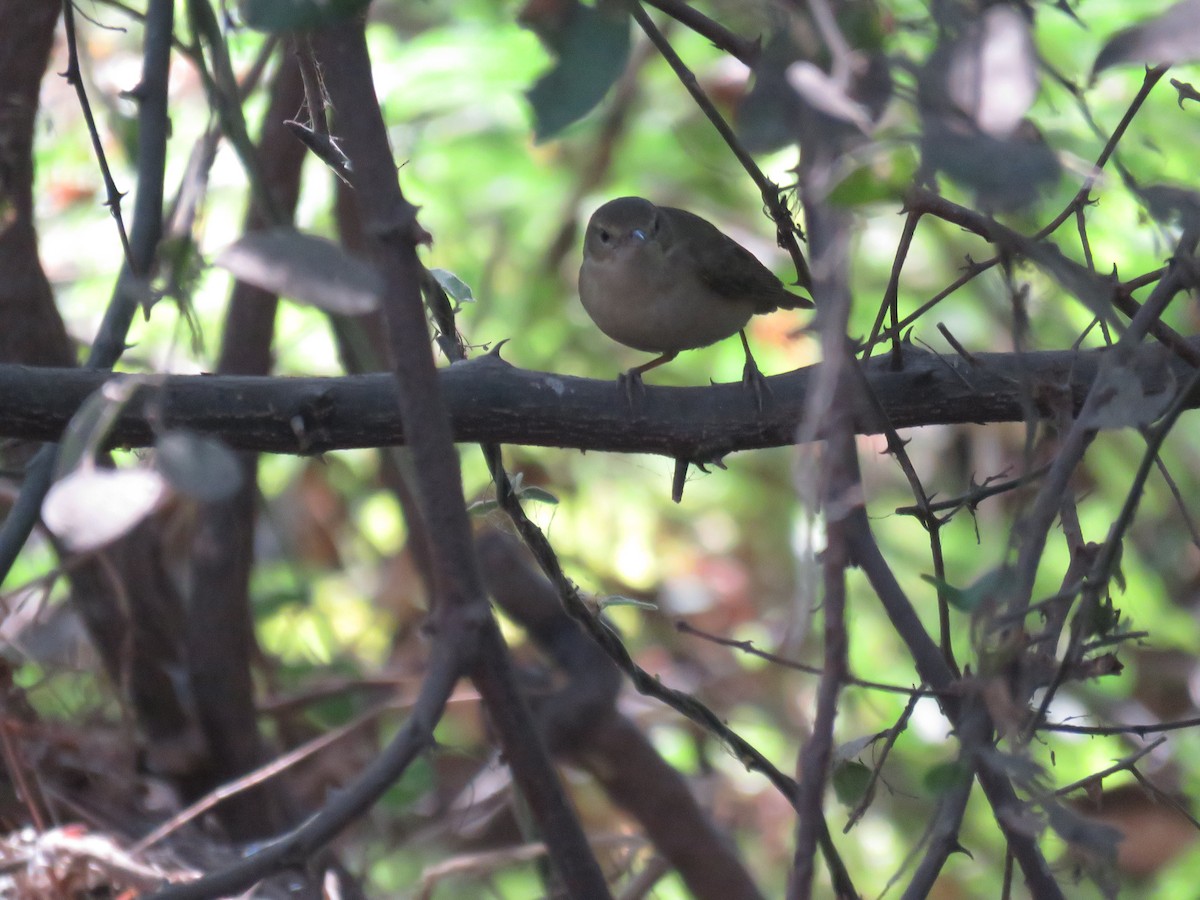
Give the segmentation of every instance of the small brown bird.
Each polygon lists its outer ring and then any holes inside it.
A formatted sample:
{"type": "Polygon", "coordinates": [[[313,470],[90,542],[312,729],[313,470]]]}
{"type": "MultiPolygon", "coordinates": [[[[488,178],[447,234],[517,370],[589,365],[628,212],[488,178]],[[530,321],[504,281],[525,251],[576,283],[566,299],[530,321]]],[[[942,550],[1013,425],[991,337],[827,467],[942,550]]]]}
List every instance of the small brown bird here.
{"type": "Polygon", "coordinates": [[[752,356],[743,330],[752,315],[813,306],[811,301],[788,291],[776,276],[750,252],[705,219],[679,208],[659,207],[640,197],[623,197],[609,201],[596,210],[587,227],[579,284],[582,306],[607,336],[632,348],[662,355],[621,375],[631,396],[643,373],[675,358],[682,351],[706,346],[739,333],[747,356],[742,381],[755,389],[760,408],[763,379],[752,356]]]}

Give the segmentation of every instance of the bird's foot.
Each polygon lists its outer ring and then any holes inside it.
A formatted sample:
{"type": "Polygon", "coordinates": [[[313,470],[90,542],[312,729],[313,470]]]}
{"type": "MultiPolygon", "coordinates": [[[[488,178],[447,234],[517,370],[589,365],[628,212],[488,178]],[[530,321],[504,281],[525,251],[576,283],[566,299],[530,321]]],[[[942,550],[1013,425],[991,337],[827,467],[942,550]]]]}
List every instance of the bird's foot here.
{"type": "Polygon", "coordinates": [[[771,388],[766,378],[759,369],[752,356],[747,356],[743,371],[742,382],[744,388],[752,390],[754,394],[757,411],[761,413],[764,409],[765,399],[771,395],[771,388]]]}
{"type": "Polygon", "coordinates": [[[642,372],[636,367],[618,375],[617,382],[618,390],[623,393],[631,410],[636,410],[645,393],[645,388],[642,378],[642,372]]]}

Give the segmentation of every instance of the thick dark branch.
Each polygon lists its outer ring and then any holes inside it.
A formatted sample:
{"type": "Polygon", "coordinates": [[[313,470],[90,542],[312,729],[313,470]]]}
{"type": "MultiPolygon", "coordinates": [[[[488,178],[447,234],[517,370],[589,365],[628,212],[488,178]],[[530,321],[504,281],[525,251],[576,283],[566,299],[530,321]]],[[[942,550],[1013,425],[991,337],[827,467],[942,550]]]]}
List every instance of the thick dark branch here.
{"type": "Polygon", "coordinates": [[[415,247],[431,239],[416,220],[417,209],[401,193],[380,107],[371,101],[372,67],[361,21],[320,29],[312,39],[350,165],[350,179],[369,248],[383,278],[385,325],[393,363],[399,413],[411,438],[418,496],[430,540],[433,597],[429,625],[435,644],[449,644],[470,657],[468,668],[517,786],[542,837],[562,890],[570,897],[604,898],[610,896],[604,875],[592,853],[541,740],[535,733],[500,631],[488,607],[474,547],[451,425],[430,345],[420,284],[422,271],[415,247]]]}
{"type": "MultiPolygon", "coordinates": [[[[761,414],[740,384],[677,388],[648,386],[634,414],[614,383],[518,369],[489,356],[440,370],[439,379],[450,412],[455,441],[508,443],[620,452],[645,452],[702,462],[735,451],[793,444],[814,369],[808,368],[770,378],[771,400],[761,414]]],[[[404,443],[393,378],[383,374],[332,378],[267,378],[212,376],[155,376],[128,408],[113,431],[114,446],[147,446],[153,442],[154,428],[185,427],[224,438],[232,447],[279,453],[312,453],[404,443]]],[[[867,379],[894,427],[1024,420],[1022,378],[1060,398],[1068,390],[1077,411],[1109,350],[974,354],[974,366],[956,355],[937,356],[908,347],[902,372],[889,371],[886,362],[867,366],[867,379]]],[[[100,386],[111,373],[0,365],[0,437],[55,441],[85,398],[100,386]]],[[[1191,370],[1164,347],[1148,345],[1136,350],[1132,364],[1147,394],[1156,394],[1190,378],[1191,370]]],[[[882,429],[868,411],[856,412],[856,431],[875,434],[882,429]]],[[[1187,400],[1190,409],[1200,404],[1199,391],[1187,400]]],[[[1192,338],[1189,345],[1200,349],[1200,338],[1192,338]]]]}
{"type": "Polygon", "coordinates": [[[732,844],[711,819],[684,777],[661,757],[637,725],[617,710],[617,699],[624,679],[611,659],[566,612],[553,585],[521,551],[521,544],[509,535],[496,531],[486,533],[479,540],[480,561],[495,601],[528,632],[541,650],[566,676],[563,686],[533,696],[536,720],[557,753],[566,754],[596,778],[608,795],[640,823],[658,851],[675,868],[697,900],[725,900],[762,896],[732,844]]]}

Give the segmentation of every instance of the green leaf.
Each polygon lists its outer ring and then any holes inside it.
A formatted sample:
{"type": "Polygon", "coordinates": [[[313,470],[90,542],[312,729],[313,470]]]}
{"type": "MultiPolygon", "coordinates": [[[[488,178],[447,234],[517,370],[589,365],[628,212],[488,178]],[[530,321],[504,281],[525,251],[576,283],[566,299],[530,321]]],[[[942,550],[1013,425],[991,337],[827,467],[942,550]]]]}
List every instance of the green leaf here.
{"type": "Polygon", "coordinates": [[[831,780],[836,796],[841,803],[850,807],[856,806],[863,798],[869,786],[871,777],[871,770],[864,764],[856,760],[849,760],[839,764],[834,768],[831,780]]]}
{"type": "Polygon", "coordinates": [[[843,207],[853,207],[876,203],[894,201],[901,197],[917,171],[917,159],[907,148],[900,148],[895,154],[880,163],[872,166],[859,168],[851,172],[830,192],[829,199],[831,203],[843,207]]]}
{"type": "Polygon", "coordinates": [[[240,7],[242,21],[249,27],[261,31],[276,33],[311,29],[343,21],[365,10],[369,4],[369,0],[242,0],[240,7]]]}
{"type": "Polygon", "coordinates": [[[961,785],[964,779],[970,777],[970,772],[959,760],[949,762],[939,763],[926,770],[923,780],[924,787],[931,793],[937,795],[961,785]]]}
{"type": "Polygon", "coordinates": [[[985,574],[969,587],[964,589],[955,587],[947,582],[930,575],[922,574],[922,579],[938,588],[952,607],[964,612],[972,612],[987,598],[995,595],[1003,581],[1003,571],[996,569],[985,574]]]}
{"type": "Polygon", "coordinates": [[[544,489],[534,486],[529,486],[520,492],[520,497],[525,500],[532,500],[545,503],[552,505],[556,505],[560,502],[555,495],[544,489]]]}
{"type": "Polygon", "coordinates": [[[454,273],[442,268],[433,268],[428,271],[449,297],[455,302],[456,306],[466,303],[474,303],[475,299],[471,288],[454,273]]]}
{"type": "Polygon", "coordinates": [[[526,93],[535,115],[535,140],[541,142],[552,138],[567,126],[580,119],[595,107],[626,68],[630,50],[630,18],[621,3],[602,3],[594,7],[586,6],[576,0],[563,0],[556,3],[529,4],[522,16],[522,24],[534,31],[558,60],[552,68],[526,93]]]}

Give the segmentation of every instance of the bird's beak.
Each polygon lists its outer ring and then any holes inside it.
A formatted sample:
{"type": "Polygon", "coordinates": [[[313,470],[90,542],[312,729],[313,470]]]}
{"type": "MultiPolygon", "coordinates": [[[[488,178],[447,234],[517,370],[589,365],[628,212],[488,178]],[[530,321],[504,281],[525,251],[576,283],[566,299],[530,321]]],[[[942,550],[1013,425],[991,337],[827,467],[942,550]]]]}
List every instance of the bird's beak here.
{"type": "Polygon", "coordinates": [[[633,229],[630,233],[632,237],[636,238],[637,240],[645,242],[648,238],[646,232],[641,229],[633,229]]]}

